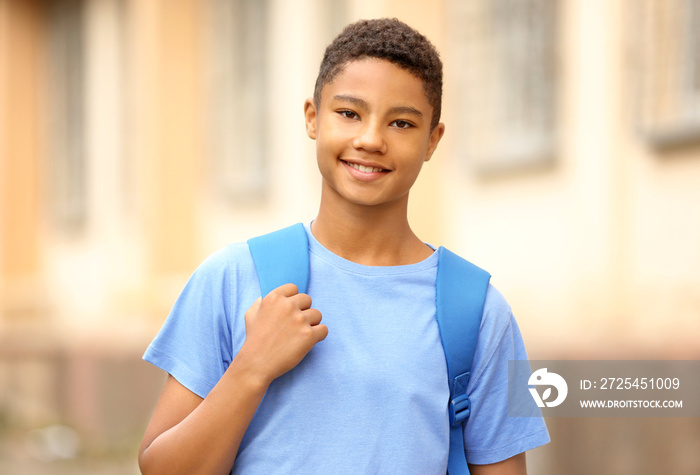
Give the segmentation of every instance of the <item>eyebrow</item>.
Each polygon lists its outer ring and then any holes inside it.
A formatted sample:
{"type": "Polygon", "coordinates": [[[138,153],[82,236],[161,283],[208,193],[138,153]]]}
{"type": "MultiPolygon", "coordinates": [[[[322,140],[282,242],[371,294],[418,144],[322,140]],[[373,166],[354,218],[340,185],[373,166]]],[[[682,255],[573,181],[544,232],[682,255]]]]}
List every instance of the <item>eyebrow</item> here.
{"type": "MultiPolygon", "coordinates": [[[[333,96],[333,99],[341,101],[349,102],[362,108],[366,110],[370,109],[369,103],[363,99],[350,95],[341,94],[333,96]]],[[[393,114],[407,114],[416,116],[423,117],[423,113],[419,110],[413,107],[409,106],[395,106],[390,108],[389,112],[393,114]]]]}

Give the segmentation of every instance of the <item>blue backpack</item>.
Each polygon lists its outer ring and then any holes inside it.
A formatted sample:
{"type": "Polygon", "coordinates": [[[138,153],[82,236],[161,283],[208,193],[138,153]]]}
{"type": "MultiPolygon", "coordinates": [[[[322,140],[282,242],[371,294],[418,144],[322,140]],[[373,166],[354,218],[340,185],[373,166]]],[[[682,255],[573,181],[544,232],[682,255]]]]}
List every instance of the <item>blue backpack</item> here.
{"type": "MultiPolygon", "coordinates": [[[[464,447],[462,424],[470,414],[470,402],[466,392],[478,336],[486,293],[490,278],[488,273],[441,246],[438,250],[438,265],[436,283],[436,314],[447,364],[450,393],[448,404],[450,427],[450,441],[448,465],[448,473],[452,475],[469,474],[464,447]]],[[[300,223],[247,241],[255,264],[263,296],[283,284],[294,283],[302,294],[307,292],[309,277],[309,267],[308,237],[304,225],[300,223]]]]}

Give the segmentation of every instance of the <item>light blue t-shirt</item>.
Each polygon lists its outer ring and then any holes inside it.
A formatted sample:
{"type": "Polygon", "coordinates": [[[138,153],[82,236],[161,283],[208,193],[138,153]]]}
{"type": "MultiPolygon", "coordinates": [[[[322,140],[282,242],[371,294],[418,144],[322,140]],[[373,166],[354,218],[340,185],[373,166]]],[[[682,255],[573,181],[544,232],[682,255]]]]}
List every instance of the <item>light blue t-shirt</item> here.
{"type": "MultiPolygon", "coordinates": [[[[364,266],[344,259],[328,251],[313,236],[306,225],[310,249],[310,278],[308,292],[329,330],[328,337],[313,348],[296,368],[272,382],[242,441],[232,473],[257,474],[445,474],[447,465],[449,432],[447,405],[449,395],[446,364],[435,316],[435,280],[437,269],[437,252],[419,263],[402,266],[364,266]]],[[[191,277],[162,328],[143,358],[169,373],[190,390],[204,398],[222,376],[245,339],[244,313],[261,294],[252,258],[245,242],[228,246],[207,258],[191,277]]],[[[471,414],[464,426],[466,452],[469,463],[492,464],[550,441],[543,419],[507,417],[508,361],[527,359],[523,341],[508,304],[492,285],[488,291],[468,391],[472,405],[471,414]]]]}

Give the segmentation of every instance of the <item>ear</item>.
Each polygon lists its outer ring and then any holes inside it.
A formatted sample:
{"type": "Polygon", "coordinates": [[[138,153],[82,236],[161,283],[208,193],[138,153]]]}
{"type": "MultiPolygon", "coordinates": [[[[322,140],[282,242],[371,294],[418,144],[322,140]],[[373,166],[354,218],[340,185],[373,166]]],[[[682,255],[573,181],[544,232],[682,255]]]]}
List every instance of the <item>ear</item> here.
{"type": "Polygon", "coordinates": [[[317,136],[317,112],[315,104],[313,98],[307,98],[304,104],[304,110],[306,130],[307,134],[310,138],[315,140],[317,136]]]}
{"type": "Polygon", "coordinates": [[[445,131],[445,127],[444,123],[439,123],[433,130],[430,135],[429,140],[428,146],[425,159],[426,162],[430,160],[434,151],[437,147],[445,131]]]}

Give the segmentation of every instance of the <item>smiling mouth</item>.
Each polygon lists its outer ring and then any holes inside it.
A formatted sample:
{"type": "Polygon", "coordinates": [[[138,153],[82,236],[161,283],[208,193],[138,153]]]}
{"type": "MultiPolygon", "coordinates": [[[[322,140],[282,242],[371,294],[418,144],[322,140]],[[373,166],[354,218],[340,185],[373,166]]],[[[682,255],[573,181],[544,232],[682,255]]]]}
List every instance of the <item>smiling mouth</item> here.
{"type": "Polygon", "coordinates": [[[388,170],[382,168],[374,167],[370,167],[359,164],[346,161],[343,160],[343,164],[344,163],[349,166],[364,173],[377,172],[388,172],[388,170]]]}

